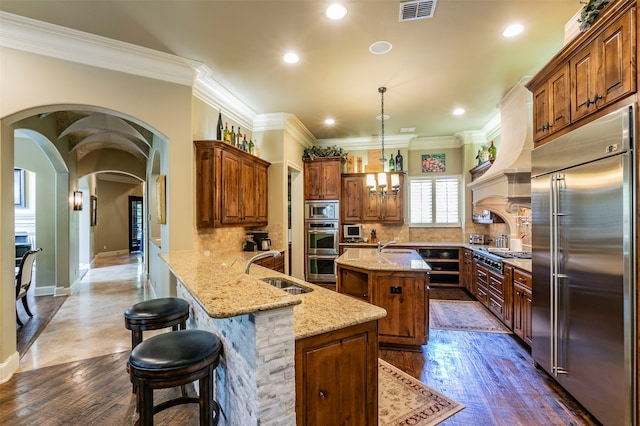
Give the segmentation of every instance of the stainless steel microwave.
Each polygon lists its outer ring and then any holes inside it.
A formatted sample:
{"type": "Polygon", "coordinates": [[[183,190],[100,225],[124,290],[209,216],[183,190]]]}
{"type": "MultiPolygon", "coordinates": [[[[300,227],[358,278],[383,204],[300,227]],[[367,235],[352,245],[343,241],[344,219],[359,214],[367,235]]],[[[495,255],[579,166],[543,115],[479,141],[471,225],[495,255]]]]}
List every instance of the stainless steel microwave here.
{"type": "Polygon", "coordinates": [[[305,220],[339,220],[339,203],[336,199],[332,201],[305,201],[305,220]]]}

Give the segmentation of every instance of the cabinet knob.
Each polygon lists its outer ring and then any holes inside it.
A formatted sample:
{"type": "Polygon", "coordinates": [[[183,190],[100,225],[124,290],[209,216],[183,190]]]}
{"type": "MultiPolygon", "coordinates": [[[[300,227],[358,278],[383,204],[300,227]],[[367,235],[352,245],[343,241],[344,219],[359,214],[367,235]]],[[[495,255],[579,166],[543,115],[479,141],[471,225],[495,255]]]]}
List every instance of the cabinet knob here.
{"type": "Polygon", "coordinates": [[[319,391],[319,396],[323,398],[326,398],[327,397],[324,391],[322,390],[319,391]]]}

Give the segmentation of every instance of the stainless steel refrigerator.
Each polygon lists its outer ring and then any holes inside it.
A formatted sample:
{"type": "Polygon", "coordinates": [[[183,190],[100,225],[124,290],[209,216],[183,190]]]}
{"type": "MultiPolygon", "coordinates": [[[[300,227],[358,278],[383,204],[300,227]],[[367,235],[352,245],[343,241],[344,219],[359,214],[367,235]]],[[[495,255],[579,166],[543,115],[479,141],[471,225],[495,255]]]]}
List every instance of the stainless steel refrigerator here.
{"type": "Polygon", "coordinates": [[[635,268],[636,258],[636,180],[634,154],[636,105],[631,105],[598,119],[533,150],[532,154],[533,336],[532,354],[536,363],[550,374],[592,414],[605,425],[637,425],[635,409],[636,363],[636,332],[635,328],[636,294],[635,268]]]}

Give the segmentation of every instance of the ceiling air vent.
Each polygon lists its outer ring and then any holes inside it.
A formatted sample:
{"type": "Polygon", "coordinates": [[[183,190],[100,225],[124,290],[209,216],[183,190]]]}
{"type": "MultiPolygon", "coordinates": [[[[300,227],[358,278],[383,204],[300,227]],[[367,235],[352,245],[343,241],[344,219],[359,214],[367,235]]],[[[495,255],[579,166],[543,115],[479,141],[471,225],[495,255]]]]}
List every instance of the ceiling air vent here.
{"type": "Polygon", "coordinates": [[[423,19],[432,18],[433,16],[437,0],[413,0],[400,3],[400,12],[399,21],[406,21],[423,19]]]}

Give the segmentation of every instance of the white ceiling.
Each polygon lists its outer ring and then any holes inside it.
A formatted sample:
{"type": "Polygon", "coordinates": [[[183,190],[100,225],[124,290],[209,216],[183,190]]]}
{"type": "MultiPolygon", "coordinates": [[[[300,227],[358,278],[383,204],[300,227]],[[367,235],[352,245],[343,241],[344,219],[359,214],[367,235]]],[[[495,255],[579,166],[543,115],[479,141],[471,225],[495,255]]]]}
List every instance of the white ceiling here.
{"type": "Polygon", "coordinates": [[[370,137],[380,134],[380,97],[377,87],[386,86],[385,111],[390,117],[385,123],[385,136],[397,135],[401,128],[416,127],[415,136],[448,136],[460,131],[481,129],[497,112],[497,103],[522,77],[535,74],[562,46],[565,25],[582,6],[579,0],[438,0],[433,19],[399,22],[399,1],[379,0],[343,0],[349,14],[342,21],[330,21],[323,12],[332,1],[302,0],[275,1],[264,0],[1,0],[0,10],[127,42],[202,62],[214,71],[213,78],[259,114],[280,112],[293,113],[319,139],[370,137]],[[368,46],[381,39],[392,43],[393,49],[386,55],[371,55],[368,46]],[[504,28],[515,21],[526,27],[520,36],[508,39],[501,35],[504,28]],[[295,50],[302,59],[297,65],[285,65],[280,58],[289,50],[295,50]],[[464,107],[467,113],[459,118],[451,114],[454,107],[464,107]],[[336,119],[336,126],[328,127],[322,123],[327,116],[336,119]]]}

